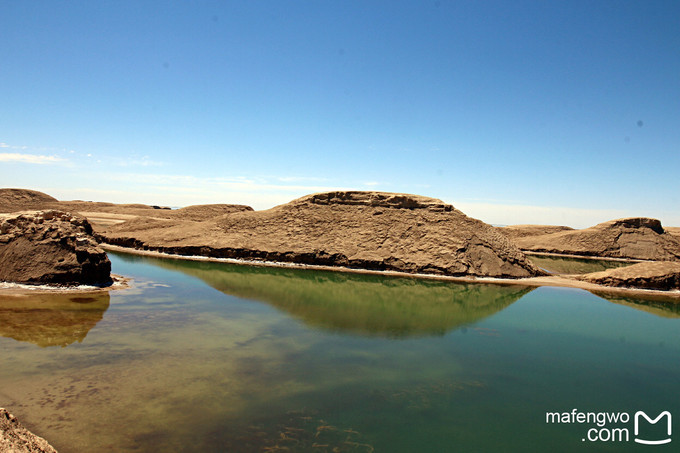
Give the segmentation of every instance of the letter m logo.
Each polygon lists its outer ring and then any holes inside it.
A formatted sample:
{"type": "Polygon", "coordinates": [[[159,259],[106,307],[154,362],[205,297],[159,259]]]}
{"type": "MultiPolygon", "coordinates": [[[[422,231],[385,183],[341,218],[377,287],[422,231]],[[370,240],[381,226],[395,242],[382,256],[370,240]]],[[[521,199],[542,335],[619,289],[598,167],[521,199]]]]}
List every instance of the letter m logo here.
{"type": "Polygon", "coordinates": [[[670,411],[665,411],[660,414],[657,418],[653,419],[649,418],[646,413],[642,411],[635,412],[634,420],[634,424],[635,442],[648,445],[659,445],[669,443],[671,442],[672,427],[671,416],[670,411]],[[639,433],[639,425],[640,417],[644,417],[650,424],[655,424],[660,421],[663,417],[667,417],[667,434],[668,438],[660,440],[648,440],[640,439],[637,437],[639,433]]]}

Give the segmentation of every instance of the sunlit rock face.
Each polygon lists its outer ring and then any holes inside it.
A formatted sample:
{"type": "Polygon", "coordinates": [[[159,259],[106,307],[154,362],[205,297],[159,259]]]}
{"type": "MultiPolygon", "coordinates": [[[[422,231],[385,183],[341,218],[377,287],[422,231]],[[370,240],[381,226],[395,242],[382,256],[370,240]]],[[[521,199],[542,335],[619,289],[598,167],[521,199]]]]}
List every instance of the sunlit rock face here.
{"type": "MultiPolygon", "coordinates": [[[[514,241],[521,249],[531,251],[604,257],[627,258],[647,260],[680,261],[680,241],[678,237],[666,231],[659,220],[641,217],[612,220],[581,230],[566,230],[537,235],[527,235],[520,237],[515,233],[514,241]]],[[[527,226],[522,229],[527,230],[527,226]]]]}
{"type": "Polygon", "coordinates": [[[104,250],[100,248],[92,235],[92,229],[86,218],[55,210],[48,210],[0,214],[0,281],[34,284],[91,285],[106,285],[111,283],[111,264],[104,250]]]}
{"type": "Polygon", "coordinates": [[[116,245],[146,249],[182,255],[197,255],[227,258],[238,258],[365,269],[459,276],[465,275],[519,278],[542,274],[510,240],[488,224],[472,218],[440,200],[416,195],[380,192],[336,191],[309,195],[265,211],[245,211],[229,213],[200,222],[140,217],[112,226],[100,235],[104,241],[116,245]]]}
{"type": "Polygon", "coordinates": [[[659,290],[680,290],[680,263],[676,262],[644,262],[629,266],[605,271],[587,274],[581,277],[582,280],[607,286],[639,288],[659,290]]]}

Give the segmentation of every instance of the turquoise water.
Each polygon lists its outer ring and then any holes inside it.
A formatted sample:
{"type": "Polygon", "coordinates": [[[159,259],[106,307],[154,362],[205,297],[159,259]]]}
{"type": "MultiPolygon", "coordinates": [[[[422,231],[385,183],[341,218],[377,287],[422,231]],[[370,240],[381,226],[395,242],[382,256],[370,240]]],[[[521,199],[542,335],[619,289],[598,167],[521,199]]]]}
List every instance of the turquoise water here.
{"type": "MultiPolygon", "coordinates": [[[[608,426],[630,428],[629,442],[582,442],[592,424],[546,424],[546,412],[627,412],[631,418],[639,409],[654,417],[666,410],[671,412],[675,429],[680,412],[677,384],[680,380],[680,309],[669,302],[628,299],[608,300],[578,289],[452,283],[325,272],[252,267],[110,254],[114,273],[133,277],[132,288],[97,297],[65,296],[0,297],[0,404],[10,408],[27,426],[46,438],[61,452],[245,451],[376,452],[518,451],[675,451],[680,434],[668,445],[651,447],[634,443],[633,422],[608,426]]],[[[643,426],[643,435],[660,440],[665,434],[660,424],[643,426]]]]}

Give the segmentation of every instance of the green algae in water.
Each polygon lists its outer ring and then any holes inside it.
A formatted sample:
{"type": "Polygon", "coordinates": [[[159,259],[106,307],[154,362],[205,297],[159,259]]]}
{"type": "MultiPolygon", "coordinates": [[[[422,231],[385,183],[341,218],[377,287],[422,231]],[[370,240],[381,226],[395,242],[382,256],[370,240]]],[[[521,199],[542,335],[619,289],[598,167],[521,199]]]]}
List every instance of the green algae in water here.
{"type": "Polygon", "coordinates": [[[153,259],[147,259],[155,265],[196,277],[225,294],[265,302],[301,320],[310,326],[342,332],[372,336],[403,337],[425,335],[441,335],[457,327],[474,322],[502,310],[534,288],[519,286],[503,286],[484,284],[469,285],[405,278],[322,271],[314,271],[267,267],[252,267],[226,264],[219,266],[209,262],[153,259]]]}
{"type": "Polygon", "coordinates": [[[132,289],[111,292],[108,306],[82,339],[63,347],[41,347],[12,335],[0,338],[0,401],[15,412],[27,426],[51,441],[62,452],[97,451],[528,451],[635,451],[635,444],[582,443],[583,426],[545,424],[545,412],[578,409],[680,413],[674,394],[680,374],[680,320],[650,311],[636,299],[627,299],[624,306],[575,289],[454,284],[410,279],[143,258],[112,254],[113,271],[133,277],[132,289]]]}

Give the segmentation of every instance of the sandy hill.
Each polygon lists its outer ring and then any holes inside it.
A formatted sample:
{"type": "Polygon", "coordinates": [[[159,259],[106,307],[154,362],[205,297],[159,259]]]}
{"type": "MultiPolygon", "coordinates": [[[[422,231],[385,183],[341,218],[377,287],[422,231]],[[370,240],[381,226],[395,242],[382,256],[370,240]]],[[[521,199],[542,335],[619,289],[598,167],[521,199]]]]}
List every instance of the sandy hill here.
{"type": "Polygon", "coordinates": [[[57,199],[41,192],[27,189],[0,188],[0,212],[11,212],[25,210],[40,209],[52,203],[58,203],[57,199]]]}
{"type": "Polygon", "coordinates": [[[642,288],[664,290],[676,290],[680,289],[680,263],[676,262],[643,262],[634,265],[587,274],[581,277],[582,280],[603,285],[610,286],[642,288]]]}
{"type": "Polygon", "coordinates": [[[515,243],[523,250],[532,251],[591,256],[672,261],[680,260],[680,242],[679,238],[665,231],[659,220],[639,217],[614,220],[606,222],[581,230],[568,230],[539,235],[530,235],[514,238],[515,243]]]}
{"type": "Polygon", "coordinates": [[[666,231],[667,232],[679,238],[680,238],[680,227],[664,227],[664,228],[666,231]]]}
{"type": "Polygon", "coordinates": [[[100,234],[106,242],[179,254],[252,259],[410,272],[503,277],[527,277],[542,273],[506,237],[489,225],[469,217],[440,200],[414,195],[373,192],[331,192],[310,195],[265,211],[236,211],[200,223],[177,218],[169,219],[139,217],[110,227],[100,234]]]}
{"type": "Polygon", "coordinates": [[[226,204],[213,204],[189,206],[175,210],[164,207],[139,204],[119,204],[78,200],[68,201],[61,201],[41,192],[25,189],[0,189],[0,213],[5,213],[29,210],[60,210],[79,214],[87,218],[93,228],[97,231],[112,225],[139,217],[158,219],[176,219],[196,221],[201,221],[217,217],[226,213],[248,210],[252,211],[251,207],[242,205],[226,204]]]}
{"type": "Polygon", "coordinates": [[[573,228],[565,226],[539,225],[511,225],[503,227],[497,227],[499,231],[504,234],[512,240],[529,236],[538,236],[565,231],[573,231],[573,228]]]}

